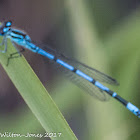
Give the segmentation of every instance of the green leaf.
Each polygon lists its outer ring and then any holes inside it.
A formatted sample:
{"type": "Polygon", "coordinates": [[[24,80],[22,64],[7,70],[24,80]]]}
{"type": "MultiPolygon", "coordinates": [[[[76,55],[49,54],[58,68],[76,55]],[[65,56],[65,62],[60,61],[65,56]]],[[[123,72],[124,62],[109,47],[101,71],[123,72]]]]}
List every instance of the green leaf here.
{"type": "MultiPolygon", "coordinates": [[[[8,43],[8,49],[6,53],[1,53],[0,56],[0,62],[10,78],[21,95],[29,107],[41,124],[47,133],[48,132],[52,132],[57,134],[57,137],[51,137],[51,139],[52,139],[59,140],[57,139],[66,140],[75,140],[77,139],[73,132],[72,131],[61,113],[56,105],[42,84],[29,65],[23,56],[11,59],[8,66],[6,66],[8,57],[13,53],[17,51],[16,50],[12,45],[12,44],[9,40],[8,43]],[[59,137],[58,133],[61,133],[61,136],[59,137]]],[[[1,50],[3,50],[5,46],[1,46],[1,50]]]]}

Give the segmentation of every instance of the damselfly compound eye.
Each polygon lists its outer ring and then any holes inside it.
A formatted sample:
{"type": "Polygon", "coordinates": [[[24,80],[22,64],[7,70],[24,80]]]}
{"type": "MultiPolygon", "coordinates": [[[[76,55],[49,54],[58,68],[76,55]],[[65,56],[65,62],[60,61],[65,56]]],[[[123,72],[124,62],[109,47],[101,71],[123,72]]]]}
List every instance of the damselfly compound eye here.
{"type": "Polygon", "coordinates": [[[13,22],[9,21],[7,22],[6,22],[5,26],[7,27],[11,27],[12,23],[13,22]]]}

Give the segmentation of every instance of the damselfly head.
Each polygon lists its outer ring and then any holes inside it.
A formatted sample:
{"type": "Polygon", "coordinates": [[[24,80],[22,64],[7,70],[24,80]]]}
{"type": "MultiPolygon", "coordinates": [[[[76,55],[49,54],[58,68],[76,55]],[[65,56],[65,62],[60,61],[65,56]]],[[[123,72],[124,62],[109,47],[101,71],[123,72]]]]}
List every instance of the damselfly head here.
{"type": "Polygon", "coordinates": [[[0,26],[0,36],[2,36],[6,34],[11,28],[12,22],[10,21],[5,21],[7,22],[3,22],[0,26]]]}

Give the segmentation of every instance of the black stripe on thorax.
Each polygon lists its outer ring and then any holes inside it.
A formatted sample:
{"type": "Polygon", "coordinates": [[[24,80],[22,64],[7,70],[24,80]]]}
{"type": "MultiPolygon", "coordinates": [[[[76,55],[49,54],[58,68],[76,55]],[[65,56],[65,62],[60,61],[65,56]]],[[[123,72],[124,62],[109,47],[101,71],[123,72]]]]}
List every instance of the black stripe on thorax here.
{"type": "Polygon", "coordinates": [[[10,36],[13,38],[22,39],[20,37],[10,36]]]}
{"type": "Polygon", "coordinates": [[[23,33],[16,31],[12,30],[13,33],[23,36],[25,39],[26,34],[24,33],[23,33]]]}

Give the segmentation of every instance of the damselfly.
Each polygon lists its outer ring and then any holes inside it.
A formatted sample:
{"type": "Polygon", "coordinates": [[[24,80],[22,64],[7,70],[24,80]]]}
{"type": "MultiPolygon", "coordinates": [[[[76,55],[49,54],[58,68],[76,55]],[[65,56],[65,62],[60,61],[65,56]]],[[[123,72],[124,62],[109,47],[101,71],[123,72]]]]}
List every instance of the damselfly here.
{"type": "Polygon", "coordinates": [[[16,44],[17,44],[32,51],[32,52],[37,53],[41,55],[46,57],[54,62],[59,65],[69,73],[69,76],[73,82],[74,81],[77,85],[79,85],[84,89],[86,89],[90,95],[97,97],[100,100],[106,100],[106,96],[107,94],[114,98],[122,104],[129,110],[133,113],[140,118],[140,110],[135,106],[131,103],[127,101],[118,95],[117,94],[117,93],[112,91],[108,88],[101,84],[100,82],[117,85],[118,84],[116,80],[102,73],[97,70],[90,67],[84,64],[77,61],[71,59],[67,57],[48,47],[47,47],[46,51],[42,49],[33,43],[29,36],[24,32],[23,31],[10,27],[12,26],[12,22],[10,21],[6,21],[8,22],[3,22],[0,26],[0,35],[3,36],[3,40],[1,44],[0,45],[5,45],[5,46],[4,50],[0,50],[0,52],[5,53],[6,53],[7,49],[7,38],[11,39],[11,41],[13,45],[16,49],[20,56],[21,54],[21,52],[17,49],[16,44]]]}

